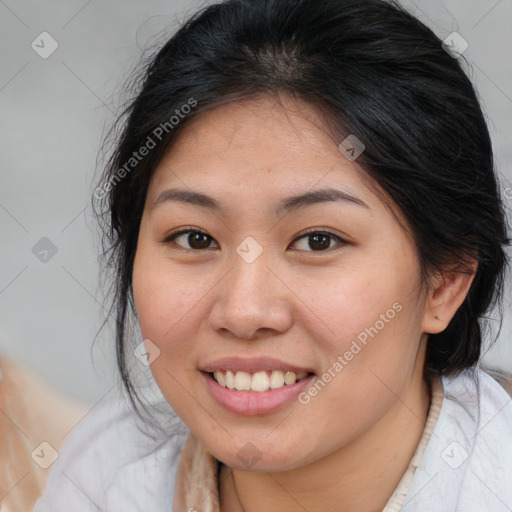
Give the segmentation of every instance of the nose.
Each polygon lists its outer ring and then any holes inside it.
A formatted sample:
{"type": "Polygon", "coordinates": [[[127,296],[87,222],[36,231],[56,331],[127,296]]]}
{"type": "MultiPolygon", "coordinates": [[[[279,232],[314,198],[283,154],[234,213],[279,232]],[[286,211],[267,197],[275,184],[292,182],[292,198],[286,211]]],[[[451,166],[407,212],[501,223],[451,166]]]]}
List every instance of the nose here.
{"type": "Polygon", "coordinates": [[[292,302],[289,296],[290,290],[268,265],[262,254],[255,262],[248,263],[235,254],[233,264],[225,279],[223,279],[215,289],[214,304],[210,312],[209,322],[211,328],[224,336],[231,336],[236,339],[253,340],[286,332],[292,326],[292,302]]]}

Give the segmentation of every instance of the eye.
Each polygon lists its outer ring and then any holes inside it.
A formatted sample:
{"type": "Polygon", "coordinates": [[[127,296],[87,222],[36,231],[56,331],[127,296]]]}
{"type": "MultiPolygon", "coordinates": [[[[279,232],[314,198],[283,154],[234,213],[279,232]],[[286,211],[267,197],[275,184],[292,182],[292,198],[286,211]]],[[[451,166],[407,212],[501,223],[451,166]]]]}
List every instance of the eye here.
{"type": "MultiPolygon", "coordinates": [[[[172,244],[177,245],[181,248],[194,251],[205,250],[218,247],[214,239],[204,231],[193,228],[187,228],[168,234],[162,242],[166,245],[172,244]],[[216,245],[213,247],[210,246],[213,241],[216,245]]],[[[325,252],[333,247],[333,241],[342,246],[348,243],[339,236],[333,233],[327,231],[311,230],[296,238],[291,245],[297,245],[296,249],[311,252],[325,252]]]]}
{"type": "Polygon", "coordinates": [[[302,247],[298,247],[299,250],[305,250],[311,252],[325,252],[332,247],[331,243],[334,239],[338,241],[338,245],[344,246],[348,243],[340,237],[331,232],[312,230],[293,240],[293,244],[300,245],[296,243],[301,241],[302,247]]]}
{"type": "Polygon", "coordinates": [[[184,249],[193,250],[205,250],[210,248],[210,243],[215,240],[206,233],[200,230],[188,228],[186,229],[182,229],[166,236],[162,242],[166,245],[175,244],[184,249]]]}

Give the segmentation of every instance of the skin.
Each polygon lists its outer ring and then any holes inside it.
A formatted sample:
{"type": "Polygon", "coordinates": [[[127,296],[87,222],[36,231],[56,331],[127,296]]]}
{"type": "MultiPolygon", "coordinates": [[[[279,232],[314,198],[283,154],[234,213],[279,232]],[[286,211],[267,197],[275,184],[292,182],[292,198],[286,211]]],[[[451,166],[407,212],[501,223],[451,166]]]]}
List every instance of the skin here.
{"type": "Polygon", "coordinates": [[[421,287],[419,262],[410,237],[399,222],[400,212],[394,207],[394,216],[356,163],[348,160],[324,130],[312,107],[283,95],[281,102],[263,96],[205,111],[185,127],[152,176],[142,217],[133,274],[134,300],[143,337],[152,341],[162,351],[150,367],[162,393],[197,438],[223,465],[221,470],[220,499],[222,512],[240,510],[250,511],[335,510],[366,512],[382,510],[404,473],[422,435],[430,403],[430,387],[422,377],[428,333],[442,332],[464,299],[474,275],[458,274],[432,276],[430,287],[421,287]],[[357,335],[371,326],[397,302],[402,308],[307,405],[294,401],[273,414],[245,416],[228,412],[210,396],[198,368],[223,356],[274,357],[293,364],[312,368],[319,377],[346,352],[357,335]],[[328,187],[343,190],[364,201],[366,207],[349,202],[323,202],[278,215],[275,207],[284,197],[328,187]],[[153,206],[161,191],[173,187],[206,193],[221,203],[223,210],[215,213],[197,205],[169,201],[153,206]],[[208,233],[204,250],[190,248],[185,235],[169,243],[161,242],[173,229],[190,226],[208,233]],[[253,237],[264,250],[253,263],[246,263],[235,250],[247,236],[253,237]],[[314,251],[303,232],[309,228],[333,232],[328,248],[314,251]],[[261,452],[261,459],[250,470],[236,455],[250,441],[261,452]]]}

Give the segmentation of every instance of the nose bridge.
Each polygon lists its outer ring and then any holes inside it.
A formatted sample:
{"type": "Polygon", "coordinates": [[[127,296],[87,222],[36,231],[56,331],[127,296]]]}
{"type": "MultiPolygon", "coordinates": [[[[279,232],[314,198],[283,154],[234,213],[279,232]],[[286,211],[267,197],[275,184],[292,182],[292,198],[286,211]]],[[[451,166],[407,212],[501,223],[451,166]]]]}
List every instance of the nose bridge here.
{"type": "MultiPolygon", "coordinates": [[[[249,339],[254,337],[259,330],[266,330],[283,331],[289,327],[291,320],[290,305],[286,296],[287,290],[268,268],[271,264],[268,257],[269,253],[265,254],[261,251],[255,258],[254,247],[249,246],[249,251],[240,253],[238,247],[237,254],[233,255],[231,268],[218,293],[211,315],[211,323],[213,328],[231,331],[236,337],[249,339]],[[248,253],[251,257],[247,258],[248,253]]],[[[248,247],[240,244],[243,249],[248,247]]]]}
{"type": "Polygon", "coordinates": [[[266,256],[261,255],[253,261],[247,261],[238,254],[233,257],[232,269],[227,279],[225,289],[223,292],[226,305],[232,308],[239,308],[244,310],[249,313],[251,311],[256,314],[263,309],[268,302],[272,300],[272,295],[275,290],[269,283],[269,278],[271,274],[267,267],[269,262],[266,256]]]}

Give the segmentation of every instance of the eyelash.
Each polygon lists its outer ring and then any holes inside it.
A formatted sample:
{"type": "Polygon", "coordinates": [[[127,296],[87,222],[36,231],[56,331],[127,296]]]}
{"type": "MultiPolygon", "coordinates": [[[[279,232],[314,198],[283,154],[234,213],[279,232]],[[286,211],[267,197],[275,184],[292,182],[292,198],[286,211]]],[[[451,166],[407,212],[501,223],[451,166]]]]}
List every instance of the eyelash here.
{"type": "MultiPolygon", "coordinates": [[[[208,236],[211,240],[215,240],[204,231],[191,226],[184,228],[182,228],[177,231],[169,233],[161,242],[165,245],[169,245],[174,242],[175,239],[181,235],[192,233],[198,233],[208,236]]],[[[317,228],[312,228],[302,233],[292,241],[292,244],[305,237],[312,234],[326,235],[337,240],[340,247],[348,244],[348,242],[339,236],[329,231],[324,230],[320,230],[317,228]]],[[[200,249],[189,249],[179,246],[180,249],[193,251],[195,252],[206,251],[212,248],[200,249]]],[[[312,251],[304,251],[307,252],[313,252],[315,253],[332,251],[333,247],[330,247],[324,250],[312,251]]]]}

